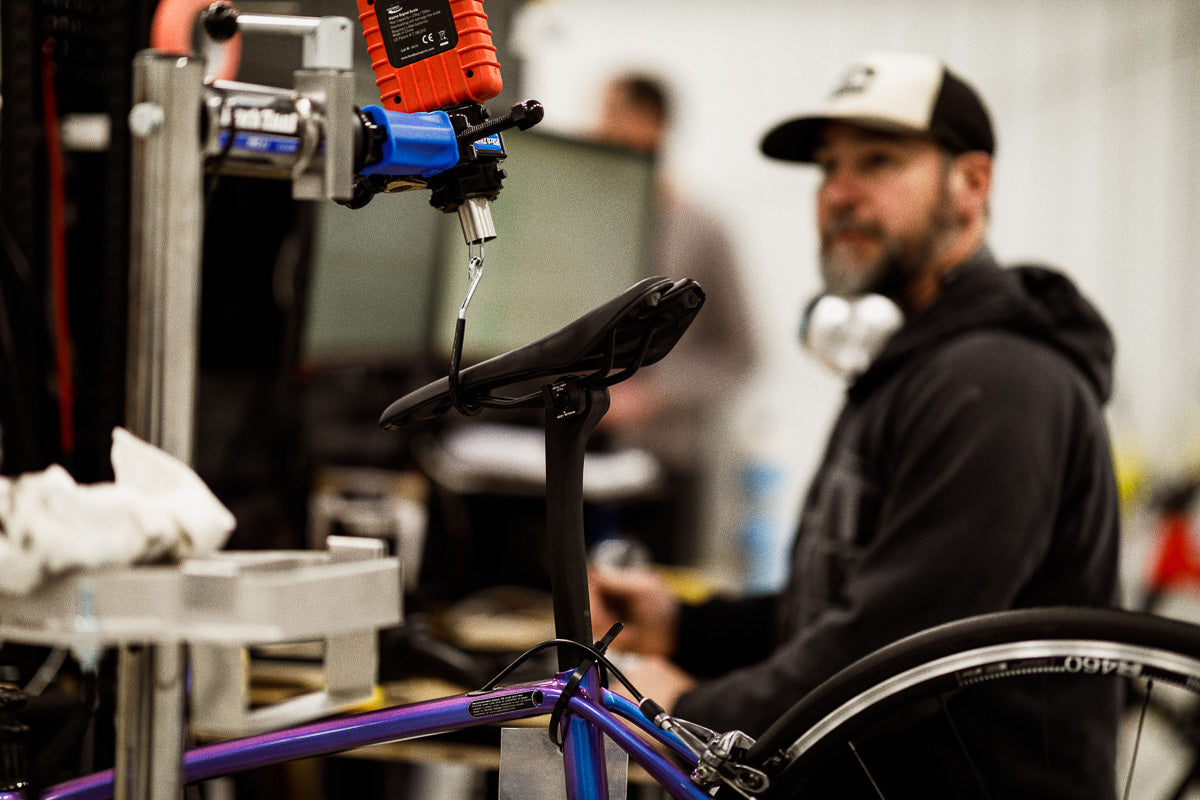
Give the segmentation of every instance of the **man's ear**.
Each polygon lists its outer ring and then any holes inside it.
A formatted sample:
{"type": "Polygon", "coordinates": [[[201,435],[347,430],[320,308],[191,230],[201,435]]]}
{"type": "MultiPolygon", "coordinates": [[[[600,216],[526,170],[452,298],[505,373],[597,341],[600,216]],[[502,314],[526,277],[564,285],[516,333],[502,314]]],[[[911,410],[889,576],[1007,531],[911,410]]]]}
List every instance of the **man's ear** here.
{"type": "Polygon", "coordinates": [[[965,216],[974,217],[985,215],[987,211],[992,179],[992,158],[984,152],[972,151],[957,156],[951,166],[948,181],[952,200],[957,210],[965,216]]]}

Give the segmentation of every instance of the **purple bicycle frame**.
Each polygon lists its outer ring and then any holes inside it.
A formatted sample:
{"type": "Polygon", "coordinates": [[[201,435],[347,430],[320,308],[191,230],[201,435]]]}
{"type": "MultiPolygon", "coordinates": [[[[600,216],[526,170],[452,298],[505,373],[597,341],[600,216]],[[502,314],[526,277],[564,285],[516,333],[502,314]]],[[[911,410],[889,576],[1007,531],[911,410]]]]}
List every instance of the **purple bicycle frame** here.
{"type": "MultiPolygon", "coordinates": [[[[293,760],[335,753],[379,743],[415,738],[550,714],[562,695],[569,673],[563,673],[551,680],[519,684],[482,693],[469,693],[325,720],[268,733],[201,746],[184,753],[184,781],[190,783],[293,760]]],[[[569,698],[563,726],[567,798],[571,800],[605,800],[606,777],[602,750],[597,752],[588,733],[601,732],[610,737],[674,797],[680,800],[711,800],[710,796],[692,784],[685,771],[645,741],[639,730],[692,766],[697,760],[676,737],[653,726],[632,702],[604,688],[600,705],[589,695],[587,681],[580,691],[569,698]]],[[[43,793],[44,800],[108,800],[113,797],[113,770],[107,770],[52,786],[43,793]]],[[[0,792],[0,800],[24,800],[20,791],[0,792]]]]}

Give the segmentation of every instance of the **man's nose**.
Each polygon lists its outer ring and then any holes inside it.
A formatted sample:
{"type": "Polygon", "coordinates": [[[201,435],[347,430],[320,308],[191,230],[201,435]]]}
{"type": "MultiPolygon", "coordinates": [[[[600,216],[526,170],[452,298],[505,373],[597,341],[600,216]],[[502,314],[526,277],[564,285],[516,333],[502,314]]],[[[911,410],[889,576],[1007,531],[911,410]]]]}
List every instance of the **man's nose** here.
{"type": "Polygon", "coordinates": [[[862,198],[862,182],[854,175],[847,170],[840,169],[827,173],[820,188],[821,199],[832,207],[841,208],[851,208],[862,198]]]}

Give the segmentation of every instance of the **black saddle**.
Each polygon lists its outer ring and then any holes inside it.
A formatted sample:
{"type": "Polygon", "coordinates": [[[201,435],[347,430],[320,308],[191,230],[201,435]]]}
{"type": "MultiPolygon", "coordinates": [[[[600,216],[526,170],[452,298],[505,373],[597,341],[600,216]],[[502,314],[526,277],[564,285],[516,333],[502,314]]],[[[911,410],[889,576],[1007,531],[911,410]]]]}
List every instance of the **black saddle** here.
{"type": "MultiPolygon", "coordinates": [[[[704,292],[694,280],[654,277],[643,280],[559,330],[532,343],[461,370],[458,376],[458,396],[463,405],[475,407],[530,407],[544,404],[541,391],[511,399],[492,394],[504,388],[529,381],[574,375],[583,388],[613,385],[631,376],[639,367],[657,362],[672,349],[698,312],[704,300],[704,292]]],[[[455,407],[449,377],[443,377],[397,400],[384,411],[379,423],[382,428],[393,429],[412,422],[432,419],[455,407]]]]}

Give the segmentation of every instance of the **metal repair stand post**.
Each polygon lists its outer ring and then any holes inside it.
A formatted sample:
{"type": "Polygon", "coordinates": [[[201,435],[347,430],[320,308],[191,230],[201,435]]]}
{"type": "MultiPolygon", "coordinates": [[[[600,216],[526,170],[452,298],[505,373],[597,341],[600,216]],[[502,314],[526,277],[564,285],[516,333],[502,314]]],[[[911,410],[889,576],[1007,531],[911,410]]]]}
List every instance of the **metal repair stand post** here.
{"type": "MultiPolygon", "coordinates": [[[[199,133],[203,106],[203,61],[145,51],[134,62],[131,130],[133,134],[131,271],[129,300],[126,426],[136,435],[187,463],[191,463],[200,284],[199,271],[203,230],[202,199],[203,158],[199,133]]],[[[118,800],[178,800],[182,790],[182,756],[184,744],[186,644],[123,646],[118,651],[114,797],[118,800]]]]}
{"type": "MultiPolygon", "coordinates": [[[[134,434],[185,462],[191,464],[198,351],[205,156],[220,152],[219,170],[292,180],[294,196],[301,199],[349,198],[353,188],[353,116],[352,25],[344,16],[318,19],[255,17],[242,23],[245,27],[304,37],[304,69],[297,71],[295,92],[235,83],[219,91],[205,85],[203,60],[153,51],[140,52],[133,63],[133,104],[129,119],[133,140],[126,425],[134,434]],[[255,153],[238,153],[237,128],[222,130],[222,112],[237,104],[240,89],[248,106],[280,101],[297,119],[296,152],[255,171],[255,153]],[[207,136],[202,140],[203,120],[207,122],[207,136]]],[[[182,755],[184,748],[187,644],[120,645],[118,659],[114,796],[119,800],[179,800],[183,788],[182,755]]]]}

